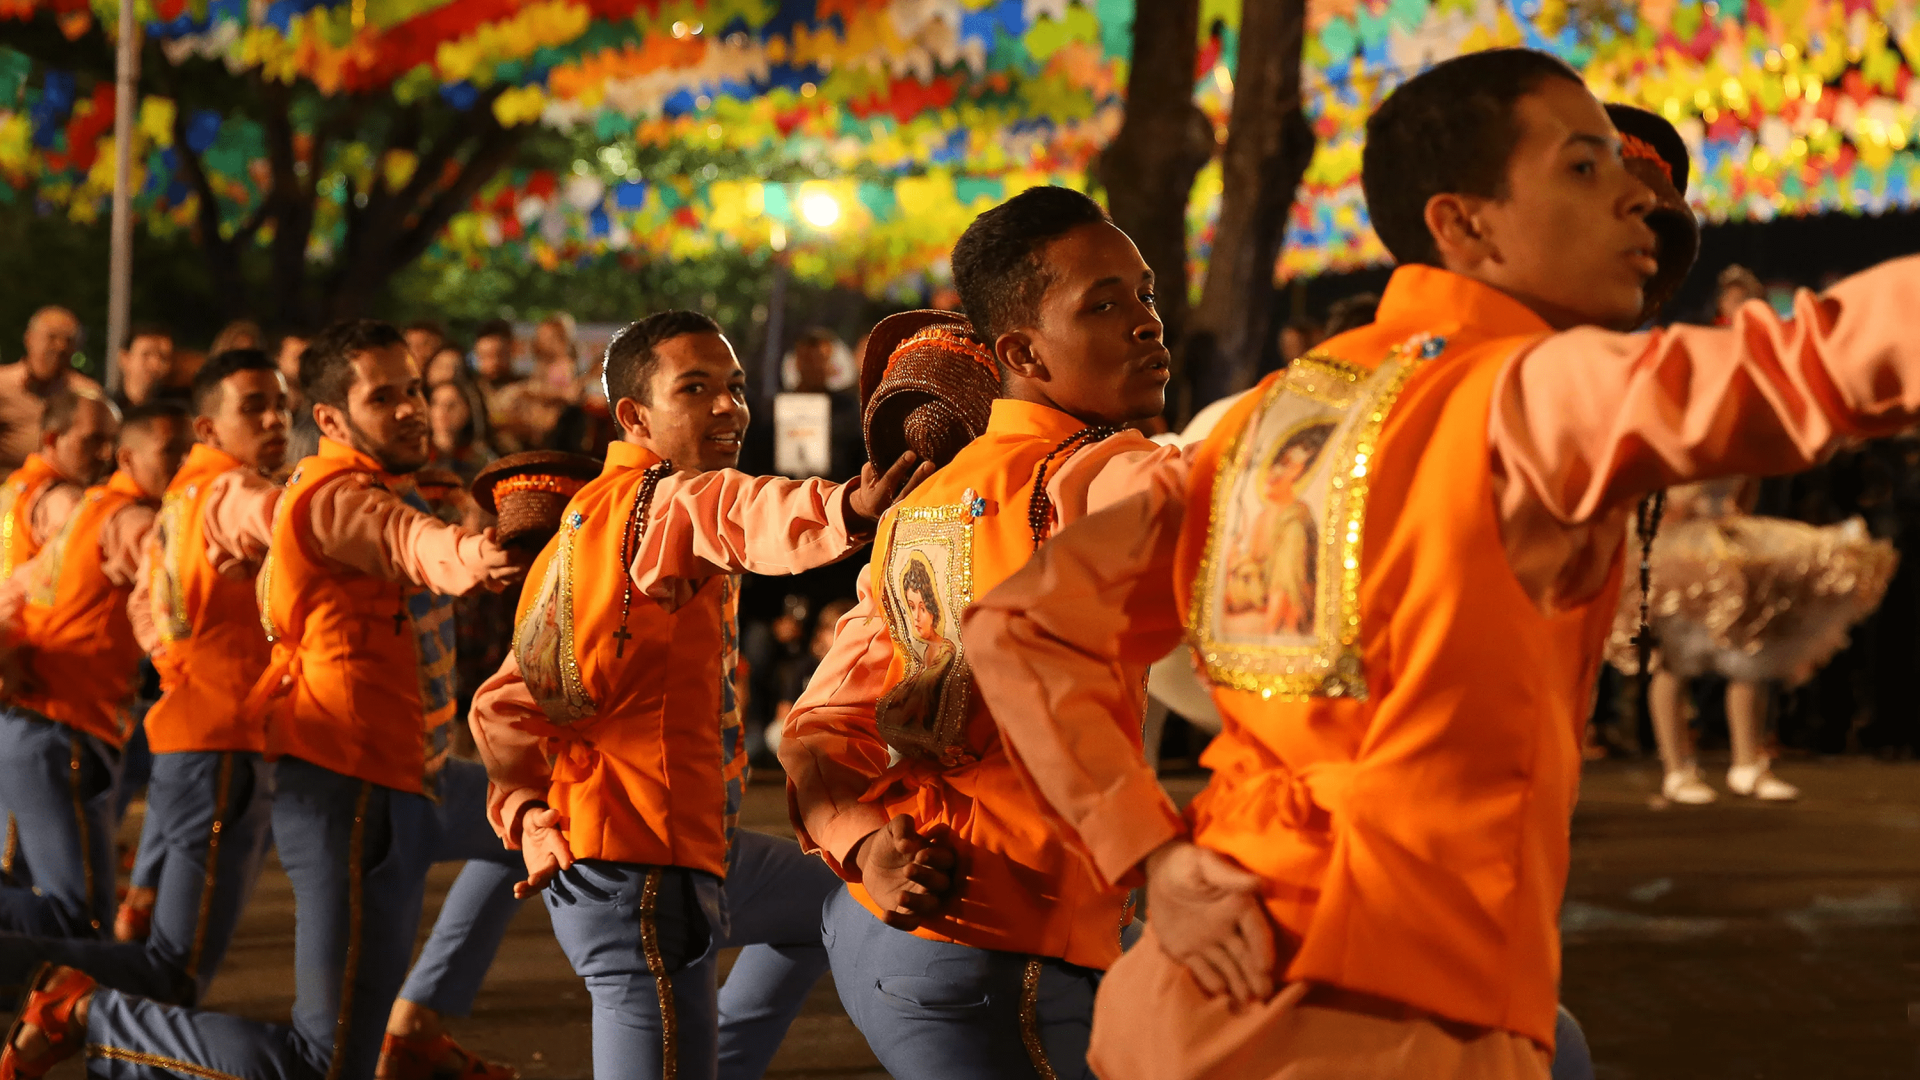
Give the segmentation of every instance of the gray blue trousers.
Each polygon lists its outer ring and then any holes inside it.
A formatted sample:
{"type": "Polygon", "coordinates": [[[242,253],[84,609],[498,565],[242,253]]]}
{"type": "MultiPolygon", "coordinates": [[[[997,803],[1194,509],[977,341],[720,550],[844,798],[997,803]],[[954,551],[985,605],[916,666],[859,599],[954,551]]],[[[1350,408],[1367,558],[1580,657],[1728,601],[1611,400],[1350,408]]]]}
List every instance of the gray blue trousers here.
{"type": "MultiPolygon", "coordinates": [[[[298,759],[285,758],[277,766],[272,830],[296,899],[295,996],[291,1025],[263,1024],[213,1012],[172,1006],[106,988],[95,996],[88,1021],[88,1070],[94,1076],[153,1078],[186,1076],[256,1080],[321,1080],[339,1056],[339,1077],[372,1077],[392,1004],[401,990],[422,908],[426,870],[442,851],[468,846],[486,826],[483,806],[471,793],[484,790],[484,772],[471,762],[450,761],[441,786],[449,796],[436,805],[432,800],[342,775],[298,759]]],[[[465,941],[443,942],[422,956],[418,990],[409,983],[409,999],[457,1012],[471,1005],[473,993],[511,917],[511,881],[504,906],[493,883],[503,876],[509,857],[496,838],[491,862],[470,862],[461,877],[476,874],[468,889],[457,882],[448,907],[462,894],[465,913],[444,911],[434,934],[465,932],[465,941]],[[450,985],[471,978],[472,989],[450,985]]]]}
{"type": "Polygon", "coordinates": [[[669,1056],[676,1062],[678,1080],[754,1080],[762,1075],[813,985],[828,966],[819,928],[823,899],[840,888],[839,879],[819,860],[803,853],[795,842],[743,830],[736,834],[734,858],[725,884],[710,874],[685,868],[583,860],[557,876],[544,893],[556,937],[592,999],[594,1076],[601,1080],[659,1077],[669,1056]],[[723,987],[718,984],[718,952],[733,946],[744,946],[723,987]]]}
{"type": "Polygon", "coordinates": [[[149,784],[147,816],[142,838],[142,858],[152,866],[157,893],[150,936],[142,942],[0,934],[0,985],[20,985],[39,963],[49,961],[81,969],[108,987],[170,1003],[194,1004],[205,992],[224,956],[268,849],[273,800],[273,767],[254,752],[180,752],[155,755],[149,784]]]}
{"type": "Polygon", "coordinates": [[[114,831],[116,824],[114,797],[120,770],[121,753],[101,740],[27,710],[0,705],[0,814],[6,826],[5,848],[0,853],[0,931],[67,937],[97,937],[113,918],[115,889],[114,831]]]}
{"type": "Polygon", "coordinates": [[[886,1070],[897,1080],[1005,1080],[1041,1077],[1040,1058],[1060,1080],[1092,1080],[1086,1060],[1095,993],[1103,973],[1055,958],[1034,957],[924,939],[883,924],[842,887],[826,903],[823,934],[840,1000],[886,1070]]]}

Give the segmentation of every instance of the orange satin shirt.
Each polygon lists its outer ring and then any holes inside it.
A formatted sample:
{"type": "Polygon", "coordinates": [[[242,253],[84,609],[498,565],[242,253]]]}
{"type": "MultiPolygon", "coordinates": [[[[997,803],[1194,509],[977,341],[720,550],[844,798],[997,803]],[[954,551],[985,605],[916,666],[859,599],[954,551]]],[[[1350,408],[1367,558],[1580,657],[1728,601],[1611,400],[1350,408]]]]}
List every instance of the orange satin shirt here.
{"type": "MultiPolygon", "coordinates": [[[[242,705],[269,663],[271,650],[260,620],[252,575],[222,575],[208,556],[209,503],[219,479],[232,472],[250,470],[237,459],[206,444],[195,445],[169,487],[148,545],[144,593],[157,643],[151,652],[163,691],[144,723],[153,752],[220,751],[264,751],[266,737],[261,715],[249,715],[242,705]]],[[[263,488],[264,500],[277,500],[277,490],[263,488]]]]}
{"type": "Polygon", "coordinates": [[[1355,550],[1330,531],[1322,572],[1356,569],[1354,653],[1366,695],[1264,696],[1261,672],[1235,667],[1193,620],[1203,609],[1208,540],[1233,540],[1214,495],[1233,475],[1221,468],[1285,371],[1241,402],[1190,460],[1169,463],[1142,493],[1062,533],[1030,565],[970,609],[964,640],[979,656],[988,700],[1021,703],[1006,723],[1086,733],[1070,768],[1034,777],[1085,840],[1108,879],[1134,872],[1138,858],[1122,837],[1159,827],[1156,806],[1100,798],[1099,793],[1146,773],[1145,762],[1100,758],[1100,721],[1128,714],[1132,688],[1107,674],[1114,660],[1156,658],[1185,636],[1206,657],[1226,727],[1207,752],[1213,779],[1189,812],[1195,838],[1261,874],[1267,908],[1293,942],[1284,977],[1382,996],[1443,1018],[1510,1031],[1552,1045],[1559,959],[1557,925],[1579,769],[1578,744],[1621,571],[1626,516],[1641,493],[1689,480],[1807,468],[1846,436],[1887,434],[1920,420],[1920,352],[1901,321],[1920,299],[1920,260],[1906,259],[1863,274],[1820,296],[1802,294],[1791,322],[1750,304],[1730,329],[1679,327],[1640,335],[1581,329],[1556,334],[1513,298],[1464,277],[1422,266],[1396,270],[1373,325],[1333,339],[1323,349],[1367,377],[1394,346],[1426,333],[1445,337],[1445,348],[1412,369],[1365,459],[1342,462],[1369,490],[1355,550]]]}
{"type": "MultiPolygon", "coordinates": [[[[862,904],[879,915],[846,855],[856,842],[897,814],[910,815],[919,831],[945,826],[959,857],[959,879],[947,905],[913,932],[924,938],[1057,958],[1103,970],[1119,957],[1119,930],[1128,918],[1126,891],[1102,882],[1069,830],[1027,781],[1028,769],[1052,768],[1055,757],[1027,754],[1008,743],[965,671],[965,658],[952,649],[965,605],[1026,563],[1033,550],[1030,501],[1041,462],[1086,425],[1063,412],[1006,398],[994,403],[988,430],[883,517],[859,606],[840,623],[831,651],[787,719],[779,755],[788,772],[790,811],[804,847],[821,852],[862,904]]],[[[1174,454],[1128,430],[1051,461],[1047,485],[1058,521],[1071,521],[1129,488],[1121,477],[1133,468],[1174,454]]],[[[1116,728],[1138,753],[1145,667],[1120,664],[1113,673],[1134,689],[1134,707],[1116,728]]]]}
{"type": "Polygon", "coordinates": [[[19,645],[27,650],[35,691],[15,696],[13,703],[96,737],[118,748],[127,736],[141,650],[126,609],[133,589],[132,575],[118,581],[107,572],[103,533],[113,528],[134,528],[143,534],[153,521],[149,502],[128,474],[116,471],[105,485],[88,489],[79,507],[27,568],[28,581],[20,616],[19,645]],[[117,520],[123,513],[133,515],[133,525],[117,520]]]}

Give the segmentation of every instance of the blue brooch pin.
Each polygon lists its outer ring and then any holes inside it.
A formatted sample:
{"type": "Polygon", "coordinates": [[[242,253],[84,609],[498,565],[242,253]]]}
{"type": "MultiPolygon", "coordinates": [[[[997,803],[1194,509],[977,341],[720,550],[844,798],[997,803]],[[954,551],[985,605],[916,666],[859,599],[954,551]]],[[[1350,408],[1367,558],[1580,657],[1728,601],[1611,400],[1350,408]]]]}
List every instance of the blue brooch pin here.
{"type": "Polygon", "coordinates": [[[988,502],[969,487],[962,492],[962,502],[966,512],[970,518],[978,518],[985,515],[988,502]]]}
{"type": "Polygon", "coordinates": [[[572,527],[577,529],[585,522],[584,514],[578,511],[574,511],[568,518],[568,524],[572,527]]]}
{"type": "Polygon", "coordinates": [[[1421,358],[1427,360],[1433,359],[1440,355],[1446,346],[1446,338],[1438,336],[1430,336],[1421,344],[1420,351],[1421,358]]]}

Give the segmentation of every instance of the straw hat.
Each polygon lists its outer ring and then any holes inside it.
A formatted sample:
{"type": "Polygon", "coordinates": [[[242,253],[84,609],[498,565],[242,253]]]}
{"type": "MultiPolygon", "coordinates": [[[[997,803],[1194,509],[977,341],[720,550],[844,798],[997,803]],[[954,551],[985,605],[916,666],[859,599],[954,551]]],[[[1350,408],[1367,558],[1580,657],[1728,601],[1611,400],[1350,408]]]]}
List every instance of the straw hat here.
{"type": "Polygon", "coordinates": [[[564,508],[585,483],[601,474],[601,463],[582,455],[557,451],[531,451],[502,457],[476,475],[471,491],[482,509],[497,515],[496,536],[502,545],[539,549],[558,531],[564,508]]]}
{"type": "Polygon", "coordinates": [[[1677,292],[1699,255],[1701,240],[1700,224],[1685,199],[1690,173],[1688,146],[1671,123],[1656,113],[1626,105],[1607,104],[1607,112],[1624,141],[1626,167],[1654,191],[1657,202],[1645,219],[1658,236],[1657,273],[1645,286],[1645,301],[1638,323],[1650,321],[1677,292]]]}
{"type": "Polygon", "coordinates": [[[870,461],[883,470],[907,450],[939,467],[948,463],[958,451],[986,430],[993,400],[1000,395],[1000,378],[991,351],[975,339],[966,317],[954,312],[923,310],[900,313],[881,321],[870,334],[861,360],[860,387],[865,441],[870,461]]]}

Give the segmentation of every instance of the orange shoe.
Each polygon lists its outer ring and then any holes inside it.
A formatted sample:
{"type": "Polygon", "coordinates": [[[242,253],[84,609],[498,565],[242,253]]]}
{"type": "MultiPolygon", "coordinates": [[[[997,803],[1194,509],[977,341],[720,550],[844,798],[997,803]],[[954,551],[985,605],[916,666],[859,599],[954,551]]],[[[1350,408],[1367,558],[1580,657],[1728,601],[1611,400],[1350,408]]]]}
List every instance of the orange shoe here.
{"type": "Polygon", "coordinates": [[[79,1052],[84,1044],[84,1030],[73,1030],[73,1014],[79,1003],[93,994],[96,984],[93,978],[73,968],[43,964],[28,981],[28,992],[18,1015],[8,1032],[4,1049],[0,1049],[0,1080],[29,1080],[43,1076],[59,1062],[79,1052]],[[47,1037],[49,1047],[32,1061],[24,1060],[16,1045],[27,1024],[34,1025],[47,1037]]]}
{"type": "MultiPolygon", "coordinates": [[[[384,1038],[380,1060],[376,1070],[376,1080],[518,1080],[520,1073],[509,1064],[487,1062],[461,1047],[448,1035],[443,1033],[432,1036],[399,1036],[388,1032],[384,1038]]],[[[0,1080],[11,1080],[1,1075],[0,1080]]]]}
{"type": "Polygon", "coordinates": [[[145,941],[150,935],[157,891],[152,888],[130,887],[117,910],[112,933],[116,941],[125,942],[145,941]]]}

